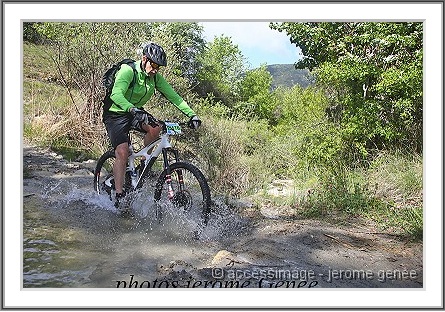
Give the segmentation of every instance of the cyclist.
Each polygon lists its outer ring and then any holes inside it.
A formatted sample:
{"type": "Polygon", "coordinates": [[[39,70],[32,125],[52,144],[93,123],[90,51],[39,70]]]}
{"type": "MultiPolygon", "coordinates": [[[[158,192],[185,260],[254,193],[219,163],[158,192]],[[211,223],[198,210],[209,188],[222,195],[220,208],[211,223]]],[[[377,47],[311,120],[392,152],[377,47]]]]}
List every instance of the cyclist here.
{"type": "Polygon", "coordinates": [[[109,137],[115,152],[116,159],[113,168],[116,196],[115,206],[119,209],[119,202],[125,195],[124,184],[127,161],[129,154],[129,131],[131,127],[145,133],[144,143],[148,144],[159,136],[161,128],[153,121],[153,117],[141,108],[153,96],[155,89],[160,92],[183,113],[190,118],[189,125],[191,128],[196,129],[200,126],[201,122],[195,113],[183,99],[176,92],[158,71],[161,66],[167,66],[166,54],[161,46],[154,43],[148,43],[143,47],[142,54],[142,58],[135,62],[136,76],[131,66],[123,64],[116,74],[114,84],[110,98],[113,102],[112,106],[107,110],[103,112],[103,120],[109,137]],[[129,87],[134,78],[135,80],[134,85],[129,87]]]}

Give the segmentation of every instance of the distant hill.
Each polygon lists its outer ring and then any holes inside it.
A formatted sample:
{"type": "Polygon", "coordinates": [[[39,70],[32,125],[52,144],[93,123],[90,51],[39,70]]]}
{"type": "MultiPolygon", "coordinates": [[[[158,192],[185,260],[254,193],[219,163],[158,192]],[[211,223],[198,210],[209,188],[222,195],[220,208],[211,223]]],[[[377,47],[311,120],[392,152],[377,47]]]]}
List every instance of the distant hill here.
{"type": "Polygon", "coordinates": [[[307,69],[300,70],[295,68],[293,64],[277,64],[273,65],[267,65],[267,69],[270,73],[273,79],[272,84],[272,89],[279,87],[277,86],[291,87],[297,84],[304,88],[308,87],[314,83],[314,79],[310,73],[307,69]]]}

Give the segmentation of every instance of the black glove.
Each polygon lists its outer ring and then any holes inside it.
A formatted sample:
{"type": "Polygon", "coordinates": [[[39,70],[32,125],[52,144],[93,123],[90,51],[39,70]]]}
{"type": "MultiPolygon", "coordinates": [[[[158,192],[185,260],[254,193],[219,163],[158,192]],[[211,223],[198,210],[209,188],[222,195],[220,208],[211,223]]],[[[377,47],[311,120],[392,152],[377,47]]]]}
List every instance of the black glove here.
{"type": "Polygon", "coordinates": [[[191,129],[195,129],[199,128],[201,124],[201,121],[196,115],[191,117],[188,123],[188,125],[191,129]]]}
{"type": "Polygon", "coordinates": [[[138,122],[140,122],[141,126],[143,124],[147,124],[153,127],[155,127],[160,126],[157,124],[157,120],[150,114],[143,110],[134,107],[130,109],[130,111],[131,113],[138,122]]]}

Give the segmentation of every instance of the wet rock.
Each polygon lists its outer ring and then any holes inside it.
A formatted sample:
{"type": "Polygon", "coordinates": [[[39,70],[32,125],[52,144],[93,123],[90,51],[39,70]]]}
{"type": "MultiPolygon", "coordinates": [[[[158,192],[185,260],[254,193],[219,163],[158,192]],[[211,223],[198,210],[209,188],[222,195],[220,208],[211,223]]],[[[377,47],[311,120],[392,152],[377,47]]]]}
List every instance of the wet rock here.
{"type": "Polygon", "coordinates": [[[164,278],[164,280],[171,281],[173,281],[177,283],[178,287],[186,287],[188,281],[193,281],[194,279],[193,275],[189,273],[189,272],[185,270],[180,270],[182,271],[173,271],[168,273],[164,278]]]}
{"type": "Polygon", "coordinates": [[[226,250],[220,250],[214,257],[211,263],[213,265],[211,266],[219,267],[232,266],[235,264],[241,264],[245,262],[239,258],[234,254],[226,250]]]}
{"type": "Polygon", "coordinates": [[[254,205],[249,199],[245,198],[239,199],[230,197],[226,199],[226,203],[227,205],[236,209],[253,208],[254,206],[254,205]]]}

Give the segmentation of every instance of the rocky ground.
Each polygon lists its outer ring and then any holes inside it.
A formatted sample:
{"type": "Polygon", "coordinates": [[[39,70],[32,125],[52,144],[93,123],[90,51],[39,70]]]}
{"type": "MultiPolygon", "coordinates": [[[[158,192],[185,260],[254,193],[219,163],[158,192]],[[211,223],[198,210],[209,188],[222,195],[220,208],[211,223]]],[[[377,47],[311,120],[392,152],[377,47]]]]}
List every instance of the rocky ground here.
{"type": "Polygon", "coordinates": [[[170,226],[168,231],[157,231],[154,224],[146,221],[125,219],[117,215],[109,203],[103,204],[92,193],[92,171],[95,161],[69,162],[53,152],[26,145],[23,150],[24,270],[24,287],[244,287],[257,288],[282,287],[353,288],[423,288],[423,244],[403,241],[399,237],[378,231],[372,225],[354,224],[338,226],[323,221],[297,219],[287,208],[258,207],[246,200],[235,201],[229,206],[220,203],[208,228],[203,230],[198,240],[188,239],[186,227],[170,226]]]}

